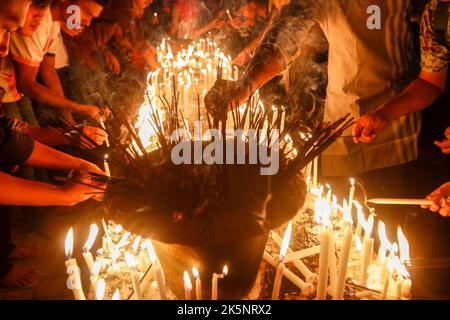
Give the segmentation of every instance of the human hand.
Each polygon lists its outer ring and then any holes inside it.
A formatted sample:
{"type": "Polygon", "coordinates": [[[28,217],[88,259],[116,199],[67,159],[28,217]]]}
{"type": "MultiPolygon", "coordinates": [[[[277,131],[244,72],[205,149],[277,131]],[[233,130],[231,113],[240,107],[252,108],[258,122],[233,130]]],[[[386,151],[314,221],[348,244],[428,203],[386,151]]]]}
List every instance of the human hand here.
{"type": "Polygon", "coordinates": [[[209,91],[204,100],[207,111],[212,115],[214,119],[224,121],[226,118],[227,112],[236,108],[251,95],[251,89],[241,81],[232,81],[219,79],[209,91]]]}
{"type": "Polygon", "coordinates": [[[82,113],[99,123],[102,121],[104,121],[109,117],[111,112],[108,108],[104,108],[102,109],[96,106],[86,105],[85,106],[84,104],[82,113]]]}
{"type": "Polygon", "coordinates": [[[245,49],[239,53],[234,59],[232,62],[232,64],[233,64],[240,67],[244,66],[244,65],[247,61],[250,56],[250,52],[246,49],[245,49]]]}
{"type": "Polygon", "coordinates": [[[89,140],[91,140],[97,144],[98,146],[103,145],[108,135],[103,129],[96,127],[88,126],[84,126],[82,129],[83,134],[88,137],[80,136],[80,144],[88,146],[90,146],[89,149],[94,149],[97,147],[91,144],[93,143],[89,140]]]}
{"type": "Polygon", "coordinates": [[[352,135],[355,143],[361,143],[359,142],[367,143],[372,142],[378,134],[382,132],[386,126],[388,122],[388,118],[380,111],[375,111],[375,112],[367,114],[359,118],[353,128],[352,135]]]}
{"type": "Polygon", "coordinates": [[[121,70],[121,66],[119,61],[116,57],[111,51],[108,50],[103,52],[103,55],[106,66],[107,69],[114,74],[117,75],[119,74],[121,70]]]}
{"type": "Polygon", "coordinates": [[[434,144],[440,148],[444,154],[450,154],[450,127],[448,127],[445,132],[444,134],[446,138],[442,141],[435,141],[434,144]]]}
{"type": "Polygon", "coordinates": [[[421,207],[428,209],[434,212],[439,212],[442,216],[446,217],[450,216],[450,181],[440,187],[429,195],[428,194],[427,199],[433,201],[433,205],[427,205],[421,207]]]}
{"type": "Polygon", "coordinates": [[[59,189],[66,205],[71,206],[84,201],[88,200],[97,196],[98,201],[99,199],[98,195],[103,196],[97,193],[101,193],[103,188],[102,184],[92,180],[88,174],[84,173],[77,173],[73,174],[71,179],[63,185],[59,187],[59,189]]]}

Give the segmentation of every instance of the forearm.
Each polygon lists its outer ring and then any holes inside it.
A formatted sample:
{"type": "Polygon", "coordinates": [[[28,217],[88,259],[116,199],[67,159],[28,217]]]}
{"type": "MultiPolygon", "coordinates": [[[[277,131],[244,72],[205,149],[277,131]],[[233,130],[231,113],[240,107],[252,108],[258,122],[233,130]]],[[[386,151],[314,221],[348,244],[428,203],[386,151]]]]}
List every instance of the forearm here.
{"type": "Polygon", "coordinates": [[[40,75],[43,83],[44,85],[58,95],[62,97],[65,97],[61,82],[56,70],[52,66],[51,68],[45,67],[45,69],[41,69],[40,75]]]}
{"type": "Polygon", "coordinates": [[[36,141],[34,150],[29,158],[24,164],[37,167],[41,167],[58,170],[76,170],[87,169],[87,162],[83,160],[69,155],[61,152],[52,148],[46,146],[36,141]]]}
{"type": "Polygon", "coordinates": [[[29,126],[26,133],[30,136],[35,140],[45,145],[50,146],[54,146],[67,145],[71,143],[70,139],[61,132],[53,128],[49,128],[33,127],[29,126]]]}
{"type": "Polygon", "coordinates": [[[22,179],[8,175],[0,171],[0,185],[3,191],[0,194],[0,205],[25,206],[54,206],[71,205],[71,202],[66,199],[65,194],[56,186],[35,181],[31,181],[22,179]]]}
{"type": "Polygon", "coordinates": [[[433,104],[443,93],[442,89],[437,87],[425,80],[419,78],[413,81],[402,93],[376,111],[389,120],[394,120],[405,115],[423,110],[433,104]]]}
{"type": "Polygon", "coordinates": [[[285,66],[280,52],[277,48],[273,47],[260,47],[255,54],[255,55],[248,66],[243,76],[239,81],[250,90],[250,94],[254,93],[257,89],[266,83],[279,74],[284,70],[285,66]]]}
{"type": "Polygon", "coordinates": [[[84,106],[69,100],[64,97],[59,95],[52,90],[34,81],[34,82],[20,86],[23,93],[31,98],[40,102],[51,106],[58,109],[67,110],[77,113],[83,113],[84,109],[84,106]]]}

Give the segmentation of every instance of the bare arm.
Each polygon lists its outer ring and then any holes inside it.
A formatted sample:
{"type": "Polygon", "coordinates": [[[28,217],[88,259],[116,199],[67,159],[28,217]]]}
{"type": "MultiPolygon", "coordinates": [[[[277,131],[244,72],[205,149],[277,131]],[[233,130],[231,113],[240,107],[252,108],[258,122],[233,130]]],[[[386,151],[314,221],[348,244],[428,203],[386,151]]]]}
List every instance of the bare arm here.
{"type": "Polygon", "coordinates": [[[371,113],[365,115],[358,119],[353,129],[353,134],[355,143],[364,142],[372,142],[378,134],[382,133],[388,122],[400,118],[400,117],[414,112],[418,112],[432,105],[445,91],[446,85],[447,69],[441,72],[431,72],[424,70],[421,71],[418,79],[414,80],[406,89],[392,100],[371,113]]]}
{"type": "Polygon", "coordinates": [[[51,60],[46,60],[40,68],[29,66],[15,61],[18,88],[26,95],[42,103],[52,106],[61,110],[68,110],[73,112],[87,115],[96,120],[99,121],[100,117],[100,109],[94,106],[82,105],[75,102],[71,101],[60,95],[62,90],[60,86],[59,78],[57,78],[59,83],[53,83],[50,88],[37,82],[37,77],[38,73],[49,82],[56,81],[55,70],[51,68],[51,60]],[[56,87],[55,91],[52,89],[56,87]]]}
{"type": "Polygon", "coordinates": [[[81,159],[79,159],[46,146],[38,142],[35,142],[35,146],[33,151],[31,155],[25,163],[27,165],[39,167],[43,167],[51,169],[62,170],[83,170],[101,172],[99,168],[93,164],[81,159]]]}
{"type": "Polygon", "coordinates": [[[419,78],[413,81],[402,93],[377,111],[382,113],[390,120],[396,119],[407,114],[420,111],[430,106],[445,92],[446,84],[447,70],[437,73],[430,72],[423,70],[420,73],[419,78]]]}
{"type": "Polygon", "coordinates": [[[78,184],[68,183],[62,186],[57,186],[40,182],[21,179],[4,173],[0,171],[0,184],[4,192],[0,192],[0,205],[25,206],[71,206],[75,204],[92,198],[92,195],[88,194],[96,191],[96,189],[78,184]]]}

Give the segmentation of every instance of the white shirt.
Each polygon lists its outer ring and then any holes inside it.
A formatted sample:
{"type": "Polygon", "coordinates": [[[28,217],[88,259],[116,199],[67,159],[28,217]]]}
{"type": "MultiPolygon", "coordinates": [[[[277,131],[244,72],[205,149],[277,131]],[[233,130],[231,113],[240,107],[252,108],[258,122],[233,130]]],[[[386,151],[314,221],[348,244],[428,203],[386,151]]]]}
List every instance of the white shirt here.
{"type": "Polygon", "coordinates": [[[39,67],[44,58],[48,54],[55,55],[55,69],[68,65],[68,56],[62,40],[60,22],[54,21],[51,14],[50,8],[48,8],[45,13],[44,19],[43,20],[35,32],[30,36],[25,36],[18,32],[14,33],[11,38],[10,50],[14,61],[33,67],[39,67]]]}

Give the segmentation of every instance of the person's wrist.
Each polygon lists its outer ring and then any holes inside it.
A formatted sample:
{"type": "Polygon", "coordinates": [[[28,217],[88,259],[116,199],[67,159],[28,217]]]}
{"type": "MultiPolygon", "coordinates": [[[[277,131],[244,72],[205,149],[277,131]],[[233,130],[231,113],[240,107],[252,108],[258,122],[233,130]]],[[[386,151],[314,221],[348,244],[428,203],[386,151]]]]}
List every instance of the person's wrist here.
{"type": "Polygon", "coordinates": [[[388,121],[392,120],[392,116],[389,110],[390,109],[385,106],[387,105],[385,105],[375,111],[373,114],[378,117],[387,122],[388,121]]]}

